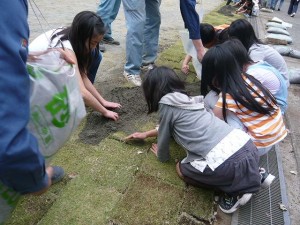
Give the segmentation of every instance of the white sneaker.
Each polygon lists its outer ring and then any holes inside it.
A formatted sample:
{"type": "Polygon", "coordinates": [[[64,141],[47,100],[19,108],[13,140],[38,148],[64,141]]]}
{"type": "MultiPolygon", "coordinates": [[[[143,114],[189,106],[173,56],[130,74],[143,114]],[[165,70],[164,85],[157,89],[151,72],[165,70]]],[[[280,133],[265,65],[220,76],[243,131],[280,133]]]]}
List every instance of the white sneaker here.
{"type": "Polygon", "coordinates": [[[295,15],[295,13],[293,13],[289,16],[294,17],[295,15]]]}
{"type": "Polygon", "coordinates": [[[231,197],[230,197],[226,195],[225,196],[221,196],[219,202],[218,201],[219,207],[224,213],[232,213],[236,211],[239,207],[240,206],[244,205],[251,199],[252,195],[252,193],[246,193],[241,196],[231,197]]]}
{"type": "Polygon", "coordinates": [[[141,78],[139,74],[135,75],[134,74],[130,74],[124,71],[123,75],[126,79],[129,82],[135,85],[136,86],[141,86],[142,82],[141,78]]]}
{"type": "Polygon", "coordinates": [[[267,173],[265,169],[261,167],[260,169],[259,167],[259,172],[261,176],[261,186],[262,188],[266,188],[269,187],[275,178],[275,176],[271,174],[268,173],[268,171],[267,173]]]}

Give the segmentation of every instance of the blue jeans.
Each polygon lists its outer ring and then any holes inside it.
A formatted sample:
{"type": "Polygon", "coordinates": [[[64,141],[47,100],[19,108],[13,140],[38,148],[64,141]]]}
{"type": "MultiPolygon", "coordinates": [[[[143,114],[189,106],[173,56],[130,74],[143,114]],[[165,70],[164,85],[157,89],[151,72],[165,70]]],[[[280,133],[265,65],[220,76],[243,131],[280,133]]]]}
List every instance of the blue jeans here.
{"type": "MultiPolygon", "coordinates": [[[[278,9],[282,9],[281,8],[283,4],[284,0],[280,0],[280,1],[278,8],[278,9]]],[[[276,3],[277,6],[277,3],[279,0],[277,0],[276,3]]]]}
{"type": "Polygon", "coordinates": [[[275,8],[277,1],[276,0],[272,0],[268,2],[270,2],[270,8],[275,9],[275,8]]]}
{"type": "Polygon", "coordinates": [[[288,14],[296,13],[297,11],[299,2],[296,1],[298,0],[291,0],[290,3],[288,11],[288,14]]]}
{"type": "Polygon", "coordinates": [[[99,7],[98,5],[97,11],[97,15],[99,15],[104,23],[107,30],[104,36],[106,38],[110,38],[112,35],[111,23],[114,21],[118,14],[121,2],[121,0],[100,0],[99,7]]]}
{"type": "Polygon", "coordinates": [[[266,8],[271,8],[272,6],[273,3],[274,5],[274,0],[267,0],[266,3],[266,8]]]}
{"type": "Polygon", "coordinates": [[[154,63],[157,57],[158,49],[159,31],[160,27],[161,19],[159,8],[162,0],[122,0],[123,4],[126,21],[127,32],[126,41],[126,62],[124,68],[125,72],[132,74],[140,74],[140,68],[142,64],[154,63]]]}
{"type": "Polygon", "coordinates": [[[92,62],[89,69],[88,77],[91,82],[94,83],[97,72],[102,59],[102,55],[100,51],[99,50],[99,54],[97,58],[94,50],[91,54],[94,55],[92,62]]]}

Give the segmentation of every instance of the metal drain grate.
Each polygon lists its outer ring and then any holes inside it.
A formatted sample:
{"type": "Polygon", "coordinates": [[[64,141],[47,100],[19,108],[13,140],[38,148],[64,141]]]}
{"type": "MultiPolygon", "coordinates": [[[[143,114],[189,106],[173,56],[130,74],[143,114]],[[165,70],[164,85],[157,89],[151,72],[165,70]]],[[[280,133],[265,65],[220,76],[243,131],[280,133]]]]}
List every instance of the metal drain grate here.
{"type": "Polygon", "coordinates": [[[263,189],[256,193],[248,203],[233,214],[232,219],[231,225],[290,225],[290,220],[288,211],[282,211],[279,206],[280,203],[287,205],[287,199],[286,190],[282,166],[282,162],[280,152],[277,144],[274,148],[265,155],[260,158],[260,166],[263,167],[272,174],[276,176],[276,178],[273,182],[269,188],[263,189]]]}

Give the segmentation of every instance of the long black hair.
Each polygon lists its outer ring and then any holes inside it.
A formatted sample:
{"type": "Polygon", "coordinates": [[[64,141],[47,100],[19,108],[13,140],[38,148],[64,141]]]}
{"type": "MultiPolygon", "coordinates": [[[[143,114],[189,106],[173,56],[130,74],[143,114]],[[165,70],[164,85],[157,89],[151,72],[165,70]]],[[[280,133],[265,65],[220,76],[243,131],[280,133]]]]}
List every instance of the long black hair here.
{"type": "MultiPolygon", "coordinates": [[[[90,45],[86,46],[86,42],[90,43],[91,39],[95,36],[100,35],[104,35],[106,30],[104,24],[102,20],[96,13],[89,11],[82,11],[75,16],[71,25],[62,30],[51,37],[51,41],[58,36],[62,36],[60,38],[61,41],[69,40],[75,53],[78,62],[78,66],[81,73],[86,73],[88,70],[94,57],[98,57],[100,53],[99,52],[99,46],[97,45],[94,55],[92,55],[92,50],[90,47],[90,45]]],[[[60,44],[58,42],[56,45],[60,44]]]]}
{"type": "Polygon", "coordinates": [[[159,108],[159,102],[161,98],[165,95],[169,93],[178,92],[188,95],[185,89],[185,85],[183,81],[178,77],[174,70],[164,66],[155,67],[147,72],[144,80],[142,86],[144,93],[145,98],[148,106],[148,114],[153,112],[157,112],[159,108]]]}
{"type": "Polygon", "coordinates": [[[204,56],[202,62],[202,70],[201,93],[203,94],[202,88],[207,92],[207,85],[218,93],[222,92],[223,108],[222,110],[224,119],[226,120],[226,94],[230,94],[238,106],[241,105],[252,111],[264,114],[270,114],[274,109],[273,104],[277,104],[277,103],[274,97],[258,80],[244,72],[244,66],[251,61],[246,50],[239,40],[235,39],[231,39],[208,50],[204,56]],[[245,78],[249,79],[258,89],[253,88],[245,79],[245,78]],[[259,100],[257,100],[251,93],[252,91],[259,100]],[[262,94],[259,94],[261,90],[262,94]]]}
{"type": "Polygon", "coordinates": [[[244,19],[238,19],[234,21],[233,21],[228,29],[228,33],[230,37],[234,37],[240,40],[248,52],[250,48],[253,44],[263,44],[256,36],[253,28],[251,24],[251,23],[244,19]]]}

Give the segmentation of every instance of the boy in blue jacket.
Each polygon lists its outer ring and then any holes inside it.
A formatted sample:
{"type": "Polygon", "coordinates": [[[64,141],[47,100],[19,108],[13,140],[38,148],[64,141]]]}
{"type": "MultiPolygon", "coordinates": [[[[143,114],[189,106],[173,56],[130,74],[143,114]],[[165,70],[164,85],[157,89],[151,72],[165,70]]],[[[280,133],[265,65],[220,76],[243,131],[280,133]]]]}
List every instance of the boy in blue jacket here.
{"type": "Polygon", "coordinates": [[[1,32],[0,39],[0,88],[1,92],[0,97],[1,108],[0,113],[0,194],[0,225],[9,217],[21,194],[40,194],[46,191],[51,184],[58,181],[63,177],[64,173],[63,169],[59,167],[46,167],[44,159],[40,152],[36,138],[28,131],[27,126],[29,120],[30,110],[29,99],[30,87],[29,76],[26,69],[26,64],[28,52],[29,27],[27,22],[28,10],[28,5],[27,0],[20,0],[16,1],[6,0],[1,0],[0,3],[1,12],[0,17],[0,28],[1,32]]]}

